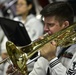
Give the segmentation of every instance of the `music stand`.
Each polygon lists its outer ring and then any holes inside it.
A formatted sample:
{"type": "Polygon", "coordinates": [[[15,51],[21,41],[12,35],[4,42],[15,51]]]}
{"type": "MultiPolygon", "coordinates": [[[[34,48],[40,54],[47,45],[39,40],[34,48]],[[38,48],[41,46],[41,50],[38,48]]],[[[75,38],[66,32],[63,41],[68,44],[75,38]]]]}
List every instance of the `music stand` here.
{"type": "Polygon", "coordinates": [[[16,46],[23,46],[27,45],[31,43],[31,40],[27,32],[26,28],[25,28],[23,23],[16,21],[15,21],[8,19],[0,17],[0,24],[5,34],[8,39],[9,40],[13,42],[16,46]]]}

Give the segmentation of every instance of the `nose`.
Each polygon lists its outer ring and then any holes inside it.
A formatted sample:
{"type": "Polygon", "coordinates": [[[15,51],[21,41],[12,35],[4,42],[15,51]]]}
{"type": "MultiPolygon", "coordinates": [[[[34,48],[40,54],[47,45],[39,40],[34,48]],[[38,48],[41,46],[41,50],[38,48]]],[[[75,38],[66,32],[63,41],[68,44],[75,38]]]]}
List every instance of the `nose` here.
{"type": "Polygon", "coordinates": [[[49,27],[48,29],[47,25],[44,25],[44,31],[45,33],[49,31],[49,27]]]}
{"type": "Polygon", "coordinates": [[[51,27],[50,29],[46,24],[44,27],[44,33],[47,33],[51,35],[52,33],[51,27]]]}

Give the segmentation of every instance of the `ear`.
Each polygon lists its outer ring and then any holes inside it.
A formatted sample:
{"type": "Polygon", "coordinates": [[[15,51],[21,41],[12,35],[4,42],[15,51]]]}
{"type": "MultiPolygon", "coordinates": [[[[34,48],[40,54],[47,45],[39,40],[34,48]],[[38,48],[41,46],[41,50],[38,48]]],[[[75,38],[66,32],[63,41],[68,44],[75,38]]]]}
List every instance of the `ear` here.
{"type": "Polygon", "coordinates": [[[32,4],[28,5],[28,10],[31,10],[32,6],[32,4]]]}
{"type": "Polygon", "coordinates": [[[62,28],[65,28],[69,26],[69,21],[64,21],[62,26],[64,27],[62,28]]]}

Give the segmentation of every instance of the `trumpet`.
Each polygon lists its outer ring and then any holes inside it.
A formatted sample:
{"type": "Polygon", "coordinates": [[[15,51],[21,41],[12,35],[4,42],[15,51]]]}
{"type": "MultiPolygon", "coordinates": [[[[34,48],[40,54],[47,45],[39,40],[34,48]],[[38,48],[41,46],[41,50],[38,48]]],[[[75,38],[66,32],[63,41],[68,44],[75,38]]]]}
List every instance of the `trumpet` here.
{"type": "Polygon", "coordinates": [[[39,51],[39,49],[47,43],[53,41],[54,40],[57,44],[57,46],[66,47],[76,43],[76,23],[72,24],[74,25],[71,25],[68,27],[67,28],[55,33],[52,35],[46,34],[42,36],[45,38],[41,39],[38,39],[30,43],[29,45],[20,47],[16,47],[16,46],[13,42],[9,41],[6,42],[6,47],[9,57],[10,58],[12,62],[23,75],[28,75],[27,64],[28,59],[30,59],[35,53],[39,51]]]}

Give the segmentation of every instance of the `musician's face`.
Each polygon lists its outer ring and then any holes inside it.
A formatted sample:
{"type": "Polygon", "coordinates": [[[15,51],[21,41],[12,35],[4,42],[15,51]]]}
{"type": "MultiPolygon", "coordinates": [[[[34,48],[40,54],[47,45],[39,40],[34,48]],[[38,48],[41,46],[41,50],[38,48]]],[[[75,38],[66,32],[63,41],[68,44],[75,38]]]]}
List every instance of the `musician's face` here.
{"type": "Polygon", "coordinates": [[[61,30],[67,27],[68,25],[69,27],[69,22],[68,21],[64,21],[60,26],[60,24],[58,20],[56,20],[55,16],[50,16],[48,17],[44,17],[44,30],[45,34],[46,32],[50,34],[52,34],[61,30]]]}

